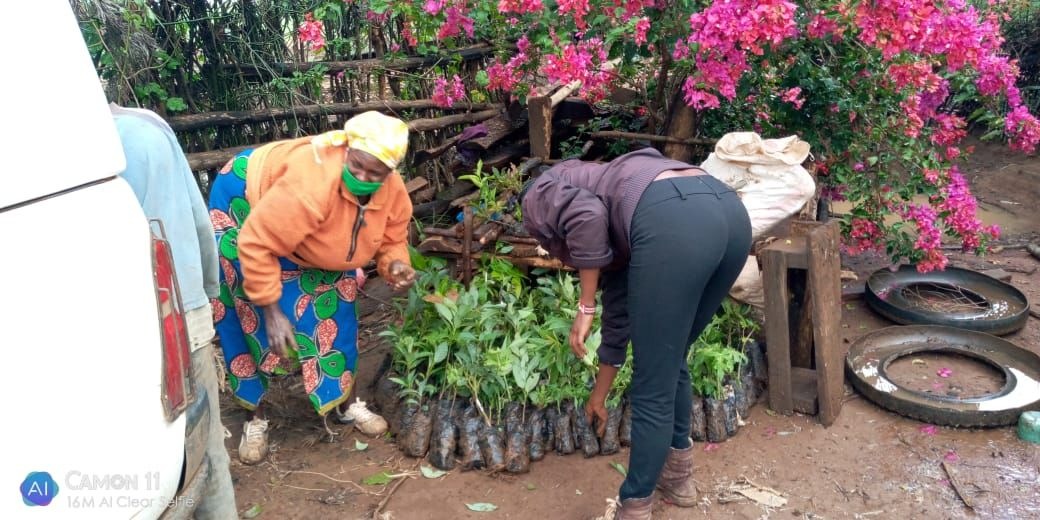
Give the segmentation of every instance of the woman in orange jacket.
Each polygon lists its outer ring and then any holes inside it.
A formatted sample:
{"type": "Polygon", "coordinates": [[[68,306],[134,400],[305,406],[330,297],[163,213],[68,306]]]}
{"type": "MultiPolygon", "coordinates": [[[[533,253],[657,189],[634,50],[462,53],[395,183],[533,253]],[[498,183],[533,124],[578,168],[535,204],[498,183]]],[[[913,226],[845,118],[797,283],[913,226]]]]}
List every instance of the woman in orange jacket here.
{"type": "Polygon", "coordinates": [[[305,391],[318,414],[324,418],[332,410],[341,423],[355,422],[364,433],[379,434],[386,430],[386,421],[368,411],[360,401],[344,409],[352,388],[357,359],[356,271],[375,258],[379,274],[398,290],[410,286],[415,279],[407,247],[408,226],[412,216],[412,205],[400,175],[394,171],[408,149],[408,128],[402,120],[369,111],[348,120],[343,130],[330,132],[315,137],[281,141],[241,152],[223,168],[211,187],[209,208],[219,247],[221,271],[221,295],[214,302],[214,318],[235,400],[250,412],[239,447],[239,458],[248,465],[262,461],[267,455],[267,424],[261,402],[271,377],[302,371],[305,391]]]}

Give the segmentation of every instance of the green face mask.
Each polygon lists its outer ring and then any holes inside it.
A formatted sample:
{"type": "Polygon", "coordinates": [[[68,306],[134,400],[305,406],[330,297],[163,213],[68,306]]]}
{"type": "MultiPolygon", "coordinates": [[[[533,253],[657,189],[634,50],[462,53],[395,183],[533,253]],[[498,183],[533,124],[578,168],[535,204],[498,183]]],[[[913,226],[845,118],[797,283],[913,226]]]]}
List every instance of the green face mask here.
{"type": "Polygon", "coordinates": [[[347,165],[344,165],[342,177],[344,183],[347,189],[356,196],[368,196],[373,194],[382,186],[382,182],[367,182],[357,179],[352,173],[347,165]]]}

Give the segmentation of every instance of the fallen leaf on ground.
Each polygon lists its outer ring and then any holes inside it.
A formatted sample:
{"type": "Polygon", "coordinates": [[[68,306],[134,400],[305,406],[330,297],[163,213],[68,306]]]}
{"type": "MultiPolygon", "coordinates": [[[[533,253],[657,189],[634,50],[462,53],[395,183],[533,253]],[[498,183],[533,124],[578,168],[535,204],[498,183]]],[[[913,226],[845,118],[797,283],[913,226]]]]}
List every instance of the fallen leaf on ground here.
{"type": "Polygon", "coordinates": [[[525,487],[528,491],[532,491],[537,489],[537,487],[533,484],[529,482],[527,483],[525,483],[525,487]]]}
{"type": "Polygon", "coordinates": [[[612,461],[608,464],[624,477],[627,477],[627,470],[625,466],[621,463],[612,461]]]}
{"type": "Polygon", "coordinates": [[[469,510],[477,512],[491,512],[497,510],[498,507],[496,505],[489,503],[466,503],[466,506],[469,510]]]}
{"type": "Polygon", "coordinates": [[[761,505],[772,508],[779,508],[787,505],[787,499],[783,497],[780,492],[770,488],[758,485],[745,478],[729,486],[726,490],[730,493],[739,495],[751,500],[761,505]]]}
{"type": "Polygon", "coordinates": [[[363,484],[374,486],[380,486],[388,484],[392,479],[391,475],[385,471],[367,477],[362,480],[363,484]]]}
{"type": "Polygon", "coordinates": [[[242,518],[249,520],[258,517],[262,512],[262,508],[259,504],[255,504],[249,508],[242,513],[242,518]]]}
{"type": "Polygon", "coordinates": [[[420,470],[422,474],[425,478],[432,479],[438,478],[447,474],[447,472],[437,469],[423,465],[421,465],[420,470]]]}
{"type": "Polygon", "coordinates": [[[367,449],[369,445],[368,443],[361,442],[359,439],[355,439],[355,449],[358,451],[363,451],[367,449]]]}

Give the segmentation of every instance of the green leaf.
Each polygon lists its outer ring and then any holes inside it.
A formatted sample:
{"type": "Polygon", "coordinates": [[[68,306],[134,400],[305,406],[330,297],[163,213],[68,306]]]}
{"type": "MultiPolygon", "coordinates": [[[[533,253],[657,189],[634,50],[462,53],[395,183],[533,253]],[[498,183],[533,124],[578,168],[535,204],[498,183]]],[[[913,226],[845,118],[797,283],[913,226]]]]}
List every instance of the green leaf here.
{"type": "Polygon", "coordinates": [[[165,103],[167,109],[173,112],[178,112],[187,110],[188,106],[182,98],[178,97],[172,97],[167,99],[165,103]]]}
{"type": "Polygon", "coordinates": [[[434,355],[433,363],[434,365],[438,364],[442,362],[447,358],[448,354],[449,347],[447,342],[440,342],[436,347],[434,355]]]}
{"type": "Polygon", "coordinates": [[[491,512],[496,510],[499,508],[495,505],[490,503],[466,503],[466,506],[469,510],[477,512],[491,512]]]}
{"type": "Polygon", "coordinates": [[[358,439],[355,439],[355,449],[358,451],[364,451],[368,449],[369,445],[370,444],[362,442],[358,439]]]}
{"type": "Polygon", "coordinates": [[[984,141],[990,140],[1002,134],[1003,132],[1003,128],[997,128],[983,135],[980,139],[984,141]]]}
{"type": "Polygon", "coordinates": [[[528,482],[526,483],[525,484],[525,489],[529,491],[532,491],[537,489],[537,487],[533,484],[529,482],[528,482]]]}
{"type": "Polygon", "coordinates": [[[421,465],[420,470],[423,476],[428,479],[433,479],[441,477],[447,474],[447,472],[423,465],[421,465]]]}
{"type": "Polygon", "coordinates": [[[615,461],[610,461],[609,465],[624,477],[627,477],[627,470],[624,465],[620,463],[615,461]]]}
{"type": "Polygon", "coordinates": [[[384,471],[364,478],[362,481],[365,485],[376,486],[381,486],[387,484],[393,480],[390,473],[384,471]]]}
{"type": "Polygon", "coordinates": [[[249,508],[241,513],[242,518],[247,520],[256,518],[263,512],[262,507],[258,504],[254,504],[249,508]]]}
{"type": "Polygon", "coordinates": [[[390,7],[390,3],[386,0],[370,0],[369,7],[374,13],[378,14],[382,14],[386,12],[390,7]]]}
{"type": "Polygon", "coordinates": [[[475,76],[475,83],[481,87],[485,88],[489,85],[490,81],[489,80],[489,76],[487,72],[483,70],[477,72],[475,76]]]}

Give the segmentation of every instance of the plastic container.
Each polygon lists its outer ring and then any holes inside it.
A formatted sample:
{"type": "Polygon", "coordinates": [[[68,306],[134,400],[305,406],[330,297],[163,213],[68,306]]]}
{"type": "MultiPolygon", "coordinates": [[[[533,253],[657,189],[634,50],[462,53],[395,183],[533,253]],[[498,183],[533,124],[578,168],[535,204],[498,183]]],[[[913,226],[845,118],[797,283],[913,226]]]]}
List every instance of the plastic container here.
{"type": "Polygon", "coordinates": [[[1040,444],[1040,412],[1036,411],[1028,411],[1021,414],[1018,425],[1017,431],[1018,435],[1022,440],[1036,444],[1040,444]]]}

